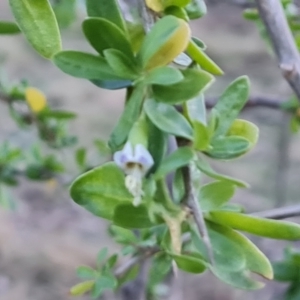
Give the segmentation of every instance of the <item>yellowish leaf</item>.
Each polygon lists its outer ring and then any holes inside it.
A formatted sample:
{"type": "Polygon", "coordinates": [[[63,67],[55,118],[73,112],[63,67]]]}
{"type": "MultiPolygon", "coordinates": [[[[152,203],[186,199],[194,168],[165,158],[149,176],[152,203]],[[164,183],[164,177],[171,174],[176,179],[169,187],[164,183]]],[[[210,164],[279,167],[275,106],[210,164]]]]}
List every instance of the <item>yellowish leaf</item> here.
{"type": "Polygon", "coordinates": [[[156,12],[160,12],[164,10],[164,5],[163,5],[161,0],[146,0],[146,5],[152,10],[156,12]]]}
{"type": "Polygon", "coordinates": [[[78,284],[72,287],[70,291],[70,295],[75,296],[80,296],[88,292],[92,289],[95,284],[95,281],[93,280],[89,280],[91,281],[86,281],[78,284]]]}
{"type": "Polygon", "coordinates": [[[30,87],[25,90],[25,95],[26,101],[30,108],[33,112],[38,113],[43,110],[46,106],[47,105],[47,101],[45,95],[39,90],[35,88],[31,87],[30,87]]]}

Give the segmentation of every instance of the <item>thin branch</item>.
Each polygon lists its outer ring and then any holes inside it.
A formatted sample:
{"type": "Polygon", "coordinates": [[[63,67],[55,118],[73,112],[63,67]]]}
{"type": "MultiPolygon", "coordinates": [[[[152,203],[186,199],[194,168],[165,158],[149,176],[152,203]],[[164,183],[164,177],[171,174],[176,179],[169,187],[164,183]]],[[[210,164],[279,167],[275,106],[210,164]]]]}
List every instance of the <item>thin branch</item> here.
{"type": "Polygon", "coordinates": [[[251,215],[259,217],[267,218],[272,219],[283,219],[300,216],[300,204],[295,205],[281,208],[277,208],[265,211],[254,213],[251,214],[251,215]]]}
{"type": "Polygon", "coordinates": [[[300,101],[300,57],[293,36],[291,32],[280,0],[255,0],[260,16],[265,25],[267,31],[273,45],[274,50],[276,54],[280,68],[284,77],[287,81],[300,101]]]}
{"type": "MultiPolygon", "coordinates": [[[[255,95],[257,96],[250,96],[245,106],[245,109],[249,108],[258,107],[264,107],[274,109],[282,109],[282,104],[286,101],[281,98],[280,98],[273,96],[255,95]]],[[[220,97],[206,97],[205,99],[206,107],[208,108],[212,108],[217,102],[219,98],[220,97]]]]}
{"type": "Polygon", "coordinates": [[[193,184],[191,167],[189,166],[184,168],[183,169],[183,175],[186,194],[185,197],[185,201],[190,209],[191,209],[191,214],[192,212],[199,233],[202,238],[207,250],[209,259],[212,265],[214,265],[214,258],[211,244],[202,210],[197,196],[196,197],[195,190],[193,184]]]}

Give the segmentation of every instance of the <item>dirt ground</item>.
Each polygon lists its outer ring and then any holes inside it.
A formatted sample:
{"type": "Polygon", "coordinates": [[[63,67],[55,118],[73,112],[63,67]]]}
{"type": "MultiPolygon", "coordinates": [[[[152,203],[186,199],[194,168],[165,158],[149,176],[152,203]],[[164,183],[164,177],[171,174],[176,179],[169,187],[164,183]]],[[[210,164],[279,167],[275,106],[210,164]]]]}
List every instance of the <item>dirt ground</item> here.
{"type": "MultiPolygon", "coordinates": [[[[113,252],[118,248],[106,234],[107,224],[74,204],[69,197],[67,191],[61,187],[23,181],[18,189],[12,193],[17,205],[14,212],[0,209],[0,300],[69,300],[68,290],[71,285],[76,283],[75,268],[82,264],[93,265],[99,249],[106,246],[113,252]]],[[[91,145],[94,138],[107,138],[121,111],[123,92],[101,90],[86,81],[74,78],[64,74],[48,61],[41,58],[30,48],[21,36],[0,36],[0,57],[3,61],[0,66],[12,80],[28,79],[31,84],[41,89],[47,94],[52,107],[68,109],[78,113],[78,117],[72,124],[71,131],[80,137],[80,145],[91,145]]],[[[209,55],[218,62],[225,72],[225,77],[219,78],[207,94],[218,95],[227,84],[238,76],[247,74],[252,82],[252,94],[271,94],[286,99],[290,94],[289,88],[281,77],[274,58],[268,53],[254,25],[243,20],[240,9],[226,3],[210,6],[208,15],[193,24],[193,32],[207,43],[209,55]]],[[[216,168],[230,175],[236,176],[250,183],[252,189],[239,191],[233,200],[245,205],[248,211],[257,211],[273,207],[279,204],[276,200],[276,177],[278,165],[281,126],[283,119],[281,113],[268,109],[254,108],[243,113],[243,117],[253,121],[259,125],[261,132],[258,146],[248,155],[234,162],[216,164],[216,168]]],[[[222,283],[209,274],[198,276],[180,274],[180,279],[177,283],[176,299],[200,300],[252,300],[256,299],[271,300],[285,287],[277,283],[267,283],[264,289],[253,292],[236,290],[222,283]]],[[[289,162],[286,199],[281,199],[286,205],[299,201],[299,174],[300,158],[299,149],[300,143],[298,135],[293,135],[290,139],[288,152],[289,162]]],[[[26,149],[35,141],[34,131],[21,132],[7,116],[7,108],[0,102],[0,143],[7,140],[26,149]]],[[[84,49],[91,50],[83,38],[78,22],[68,30],[63,32],[64,49],[84,49]]],[[[276,241],[256,239],[263,251],[272,259],[282,258],[282,248],[288,243],[276,241]]],[[[0,1],[0,19],[11,19],[6,1],[0,1]]],[[[73,159],[65,152],[64,157],[72,169],[73,159]]],[[[79,17],[84,17],[84,12],[78,11],[79,17]]],[[[113,295],[106,298],[113,299],[113,295]]]]}

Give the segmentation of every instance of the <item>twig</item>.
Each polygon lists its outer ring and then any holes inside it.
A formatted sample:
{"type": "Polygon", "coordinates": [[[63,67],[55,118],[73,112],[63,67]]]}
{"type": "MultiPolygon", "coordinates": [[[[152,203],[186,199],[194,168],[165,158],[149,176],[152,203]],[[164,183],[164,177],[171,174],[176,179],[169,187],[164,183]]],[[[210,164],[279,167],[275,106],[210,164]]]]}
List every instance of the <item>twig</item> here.
{"type": "Polygon", "coordinates": [[[290,129],[289,115],[285,114],[281,112],[280,128],[278,130],[277,155],[277,168],[275,176],[274,196],[276,205],[275,207],[281,207],[285,205],[287,201],[288,183],[289,156],[290,140],[291,140],[290,129]]]}
{"type": "Polygon", "coordinates": [[[292,217],[300,216],[300,205],[298,204],[296,205],[281,208],[277,208],[265,211],[253,213],[251,215],[259,217],[267,218],[272,219],[284,219],[292,217]]]}
{"type": "Polygon", "coordinates": [[[266,29],[273,45],[274,50],[277,56],[278,62],[283,75],[297,96],[297,97],[300,102],[300,57],[292,34],[289,28],[281,2],[278,0],[255,0],[260,16],[265,25],[266,29]]]}
{"type": "MultiPolygon", "coordinates": [[[[282,104],[286,101],[282,99],[274,96],[270,96],[259,95],[255,96],[250,96],[245,106],[245,109],[249,108],[258,107],[264,107],[274,109],[281,109],[282,104]]],[[[219,97],[206,97],[205,101],[207,109],[208,108],[212,108],[217,102],[219,97]]]]}
{"type": "Polygon", "coordinates": [[[209,259],[212,265],[214,265],[214,258],[211,244],[204,218],[200,204],[196,195],[195,192],[192,179],[192,173],[191,166],[190,166],[183,168],[183,174],[185,189],[186,193],[184,202],[188,205],[194,218],[197,227],[200,235],[202,238],[207,250],[209,259]]]}

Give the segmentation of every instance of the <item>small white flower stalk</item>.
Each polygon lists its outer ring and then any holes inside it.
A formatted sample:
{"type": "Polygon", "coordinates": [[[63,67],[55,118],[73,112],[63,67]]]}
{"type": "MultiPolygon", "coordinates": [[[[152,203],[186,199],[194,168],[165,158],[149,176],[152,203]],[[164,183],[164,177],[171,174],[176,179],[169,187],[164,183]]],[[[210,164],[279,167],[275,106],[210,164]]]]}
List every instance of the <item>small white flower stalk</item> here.
{"type": "Polygon", "coordinates": [[[125,181],[125,185],[128,190],[134,197],[133,204],[134,206],[138,206],[141,202],[142,198],[144,194],[142,187],[142,179],[153,165],[154,163],[153,159],[146,147],[141,144],[137,144],[133,146],[129,140],[122,150],[115,152],[113,158],[116,164],[123,170],[126,175],[125,181]]]}

